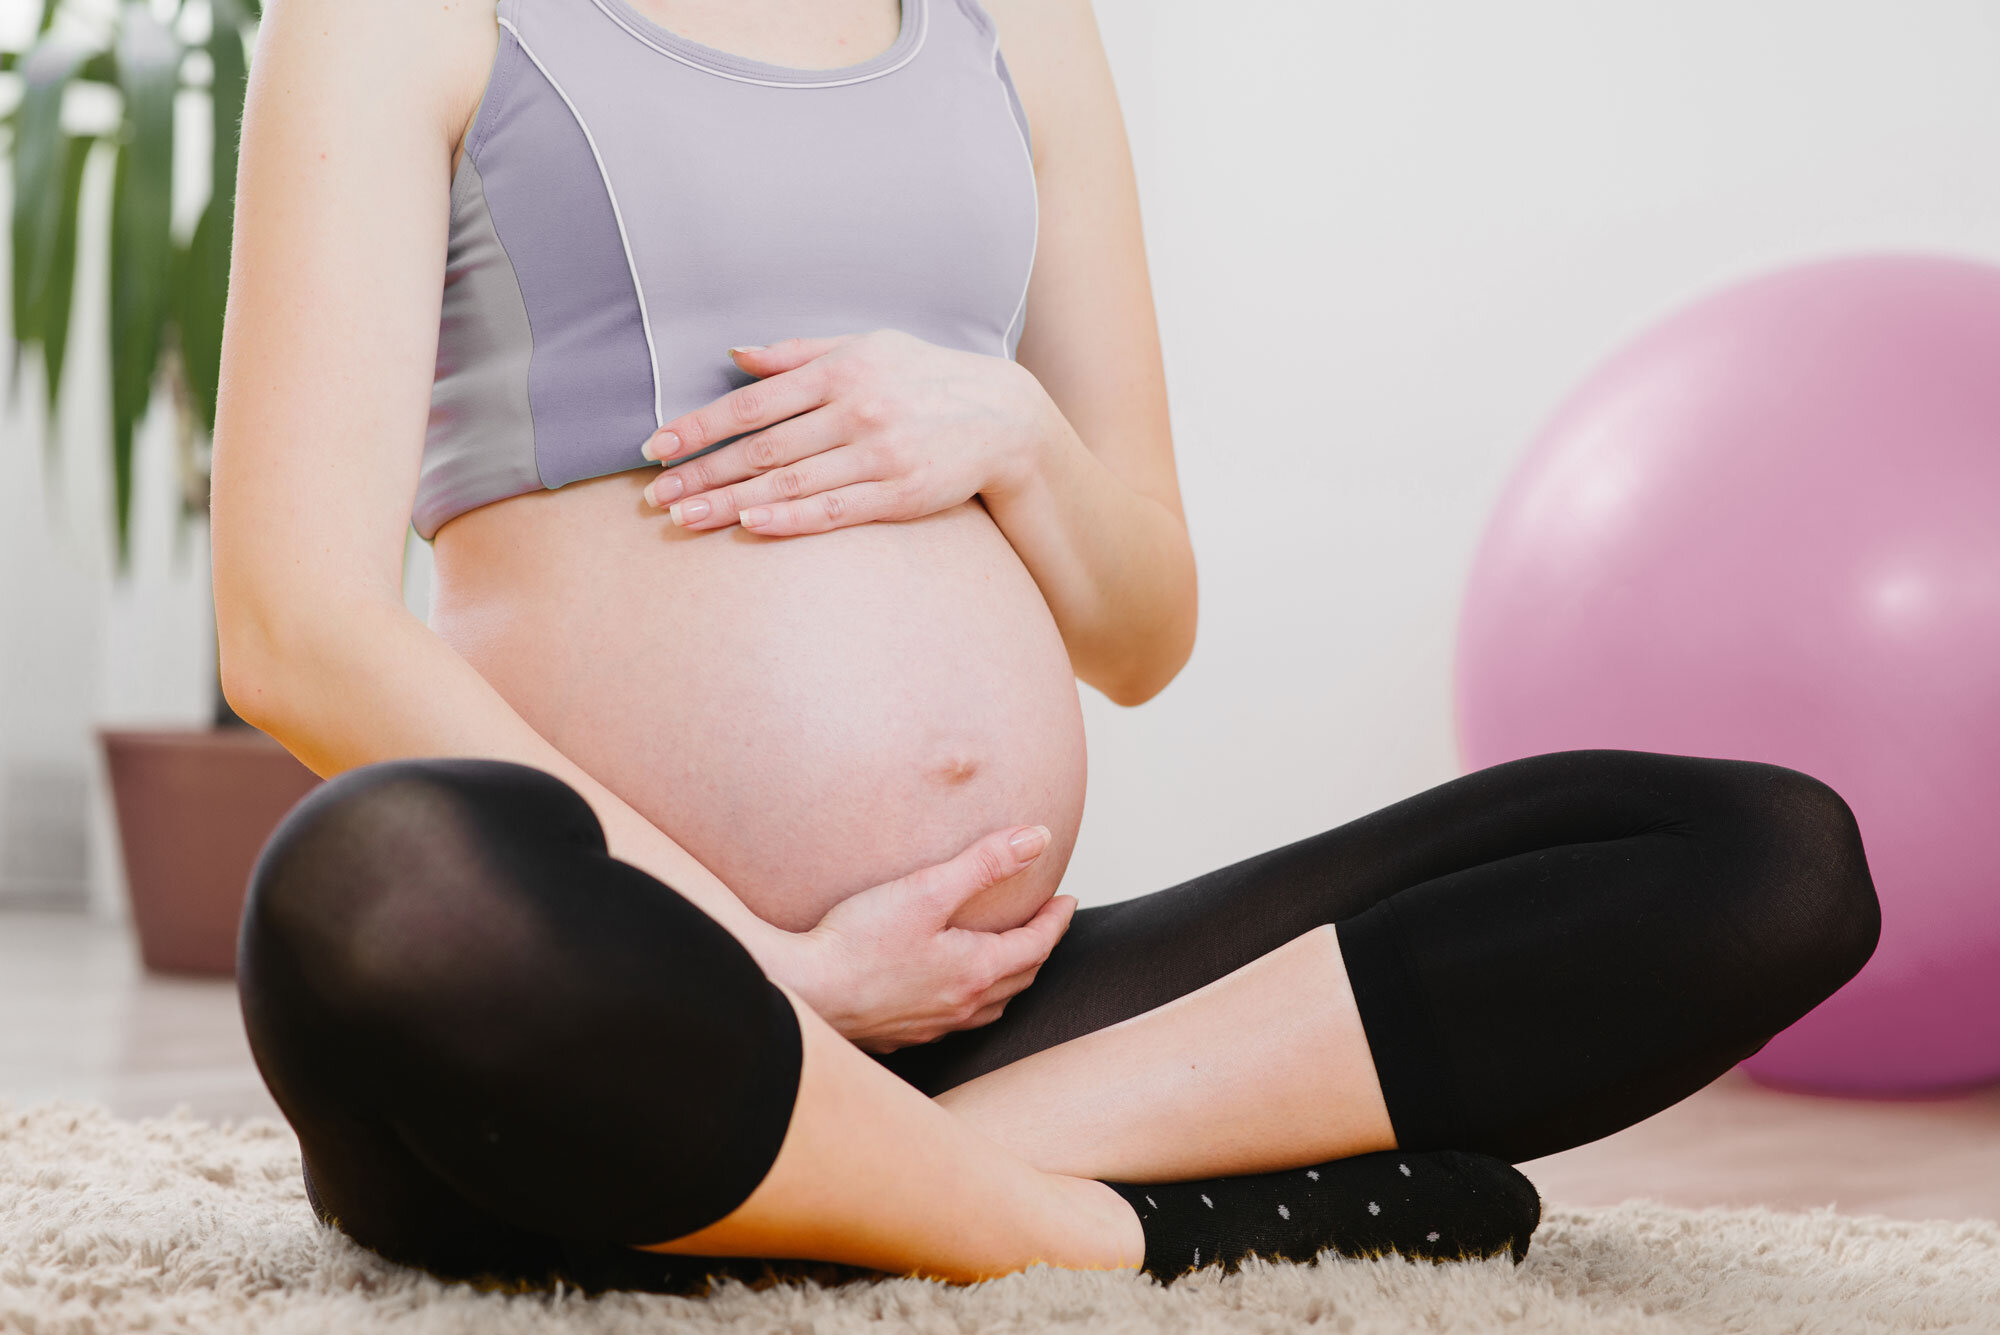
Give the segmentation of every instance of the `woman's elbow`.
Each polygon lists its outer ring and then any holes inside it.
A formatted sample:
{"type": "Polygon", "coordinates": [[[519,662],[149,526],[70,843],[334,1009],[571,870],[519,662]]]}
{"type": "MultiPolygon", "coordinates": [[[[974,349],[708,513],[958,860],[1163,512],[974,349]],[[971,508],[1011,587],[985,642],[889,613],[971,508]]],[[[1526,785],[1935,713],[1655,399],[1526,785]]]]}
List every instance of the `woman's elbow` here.
{"type": "Polygon", "coordinates": [[[230,484],[233,450],[226,431],[218,431],[215,474],[211,489],[210,522],[211,591],[217,649],[217,672],[224,700],[241,719],[267,731],[274,657],[273,610],[279,596],[264,573],[274,564],[260,553],[269,540],[248,520],[255,508],[234,502],[239,490],[230,484]]]}
{"type": "Polygon", "coordinates": [[[1128,674],[1102,684],[1099,689],[1114,703],[1123,707],[1134,707],[1147,702],[1156,696],[1179,675],[1191,655],[1192,639],[1191,634],[1184,645],[1135,665],[1128,674]]]}
{"type": "Polygon", "coordinates": [[[1180,614],[1171,625],[1152,637],[1144,652],[1131,654],[1115,674],[1107,674],[1105,680],[1092,683],[1112,702],[1123,707],[1133,707],[1147,702],[1156,696],[1179,675],[1191,657],[1195,641],[1197,618],[1193,593],[1191,587],[1180,614]]]}
{"type": "Polygon", "coordinates": [[[250,724],[283,740],[292,703],[303,684],[303,677],[324,652],[326,646],[308,642],[313,633],[313,621],[296,616],[297,609],[326,603],[304,590],[246,574],[217,561],[213,588],[218,659],[218,676],[224,699],[236,714],[250,724]]]}
{"type": "Polygon", "coordinates": [[[283,674],[279,651],[265,621],[239,598],[229,598],[218,588],[215,601],[219,679],[222,693],[231,710],[248,723],[267,732],[276,732],[281,696],[276,684],[283,674]]]}

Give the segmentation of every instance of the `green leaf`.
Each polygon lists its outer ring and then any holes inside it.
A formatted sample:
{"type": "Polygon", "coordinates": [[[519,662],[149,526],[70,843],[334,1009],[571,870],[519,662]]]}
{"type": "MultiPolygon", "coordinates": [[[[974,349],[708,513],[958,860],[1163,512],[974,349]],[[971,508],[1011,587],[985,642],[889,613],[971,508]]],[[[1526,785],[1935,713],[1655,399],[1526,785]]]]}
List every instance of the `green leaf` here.
{"type": "Polygon", "coordinates": [[[229,243],[226,200],[216,195],[205,208],[187,246],[180,251],[176,268],[175,317],[183,368],[198,421],[204,431],[213,435],[228,272],[229,243]]]}
{"type": "Polygon", "coordinates": [[[45,33],[49,31],[53,24],[55,16],[63,0],[44,0],[42,16],[38,28],[38,33],[45,33]]]}
{"type": "Polygon", "coordinates": [[[69,44],[45,37],[28,53],[19,70],[24,92],[15,114],[12,158],[12,328],[17,347],[41,340],[43,331],[37,317],[46,307],[45,289],[61,223],[65,155],[60,116],[64,93],[84,53],[69,44]]]}
{"type": "Polygon", "coordinates": [[[212,196],[234,202],[241,125],[247,86],[247,66],[244,31],[246,20],[238,0],[212,0],[212,25],[206,48],[212,62],[211,109],[214,130],[212,142],[212,196]]]}
{"type": "Polygon", "coordinates": [[[175,320],[187,383],[200,425],[212,438],[228,277],[241,122],[247,78],[241,8],[237,0],[214,0],[214,20],[207,48],[212,60],[211,111],[213,120],[212,195],[182,256],[175,296],[175,320]]]}
{"type": "Polygon", "coordinates": [[[173,114],[182,50],[179,40],[153,16],[145,0],[125,0],[116,50],[120,85],[124,98],[123,142],[119,145],[112,196],[110,275],[114,512],[120,568],[128,559],[132,488],[133,434],[149,400],[168,311],[174,252],[170,230],[174,135],[173,114]]]}
{"type": "Polygon", "coordinates": [[[78,207],[83,174],[95,136],[66,136],[66,157],[62,180],[62,207],[37,317],[42,343],[50,430],[46,434],[46,443],[53,450],[57,437],[54,428],[64,365],[74,286],[78,207]]]}
{"type": "Polygon", "coordinates": [[[112,86],[116,86],[119,81],[116,54],[110,50],[102,50],[95,53],[87,59],[78,73],[79,78],[112,86]]]}

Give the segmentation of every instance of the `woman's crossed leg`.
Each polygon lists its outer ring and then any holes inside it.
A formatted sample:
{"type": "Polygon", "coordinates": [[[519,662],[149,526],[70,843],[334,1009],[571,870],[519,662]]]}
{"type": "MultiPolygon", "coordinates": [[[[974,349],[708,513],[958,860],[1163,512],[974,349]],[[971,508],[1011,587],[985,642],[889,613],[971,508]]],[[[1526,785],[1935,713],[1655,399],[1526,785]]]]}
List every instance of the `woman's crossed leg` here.
{"type": "Polygon", "coordinates": [[[1832,787],[1799,771],[1767,763],[1600,748],[1533,755],[1466,774],[1340,826],[1145,896],[1079,911],[1029,988],[993,1024],[876,1058],[1043,1169],[1100,1176],[1246,1172],[1381,1147],[1470,1150],[1518,1163],[1618,1132],[1702,1088],[1838,989],[1867,962],[1879,937],[1880,913],[1855,817],[1832,787]]]}
{"type": "Polygon", "coordinates": [[[260,858],[246,905],[237,976],[251,1047],[269,1088],[300,1137],[308,1194],[319,1217],[384,1255],[448,1276],[672,1289],[700,1276],[662,1256],[649,1266],[632,1247],[697,1238],[705,1255],[794,1256],[968,1281],[1046,1261],[1076,1268],[1136,1266],[1141,1244],[1132,1214],[1104,1185],[1038,1172],[878,1065],[762,972],[732,934],[656,879],[607,855],[595,814],[572,788],[541,771],[507,762],[445,759],[368,765],[322,786],[289,815],[260,858]]]}
{"type": "Polygon", "coordinates": [[[1825,785],[1780,767],[1633,752],[1563,752],[1485,769],[1328,832],[1152,895],[1080,913],[1035,982],[995,1024],[871,1061],[763,974],[724,929],[654,879],[607,856],[588,805],[552,776],[495,761],[416,761],[369,767],[321,788],[274,838],[254,877],[239,971],[253,1051],[303,1145],[315,1208],[368,1246],[446,1274],[550,1275],[650,1287],[661,1277],[619,1265],[641,1245],[676,1254],[801,1256],[960,1280],[1007,1272],[1037,1260],[1082,1267],[1135,1264],[1141,1193],[1115,1194],[1092,1177],[1151,1182],[1288,1167],[1395,1145],[1486,1150],[1518,1161],[1619,1129],[1697,1089],[1850,977],[1872,948],[1878,919],[1851,817],[1825,785]]]}

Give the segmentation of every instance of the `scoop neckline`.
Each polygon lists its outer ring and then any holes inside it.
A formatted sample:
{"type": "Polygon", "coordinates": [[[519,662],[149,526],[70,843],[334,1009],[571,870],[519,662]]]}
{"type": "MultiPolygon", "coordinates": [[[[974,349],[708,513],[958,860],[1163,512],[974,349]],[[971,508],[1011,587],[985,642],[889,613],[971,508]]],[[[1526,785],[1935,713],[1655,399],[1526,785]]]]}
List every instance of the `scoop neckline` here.
{"type": "Polygon", "coordinates": [[[929,0],[901,0],[898,36],[889,48],[866,60],[845,66],[812,69],[768,63],[712,47],[668,30],[638,11],[628,0],[593,0],[603,11],[634,37],[660,53],[715,73],[750,81],[809,85],[851,83],[885,74],[907,62],[921,40],[929,0]]]}

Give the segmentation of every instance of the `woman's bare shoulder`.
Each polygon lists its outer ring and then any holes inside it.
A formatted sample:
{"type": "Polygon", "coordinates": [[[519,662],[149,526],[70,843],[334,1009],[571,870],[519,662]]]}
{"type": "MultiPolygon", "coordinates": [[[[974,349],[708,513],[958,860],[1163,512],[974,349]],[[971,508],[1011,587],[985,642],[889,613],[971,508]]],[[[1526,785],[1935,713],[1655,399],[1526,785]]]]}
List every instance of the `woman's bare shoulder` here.
{"type": "Polygon", "coordinates": [[[486,84],[498,47],[497,0],[435,0],[434,4],[402,0],[265,0],[260,47],[311,48],[315,58],[343,66],[349,76],[340,80],[353,95],[382,109],[382,95],[395,88],[391,102],[420,116],[451,150],[454,169],[462,143],[486,84]]]}
{"type": "Polygon", "coordinates": [[[1042,148],[1064,130],[1066,120],[1082,111],[1073,95],[1076,83],[1098,77],[1105,57],[1090,0],[981,0],[997,31],[1004,59],[1029,123],[1037,168],[1043,163],[1042,148]]]}

